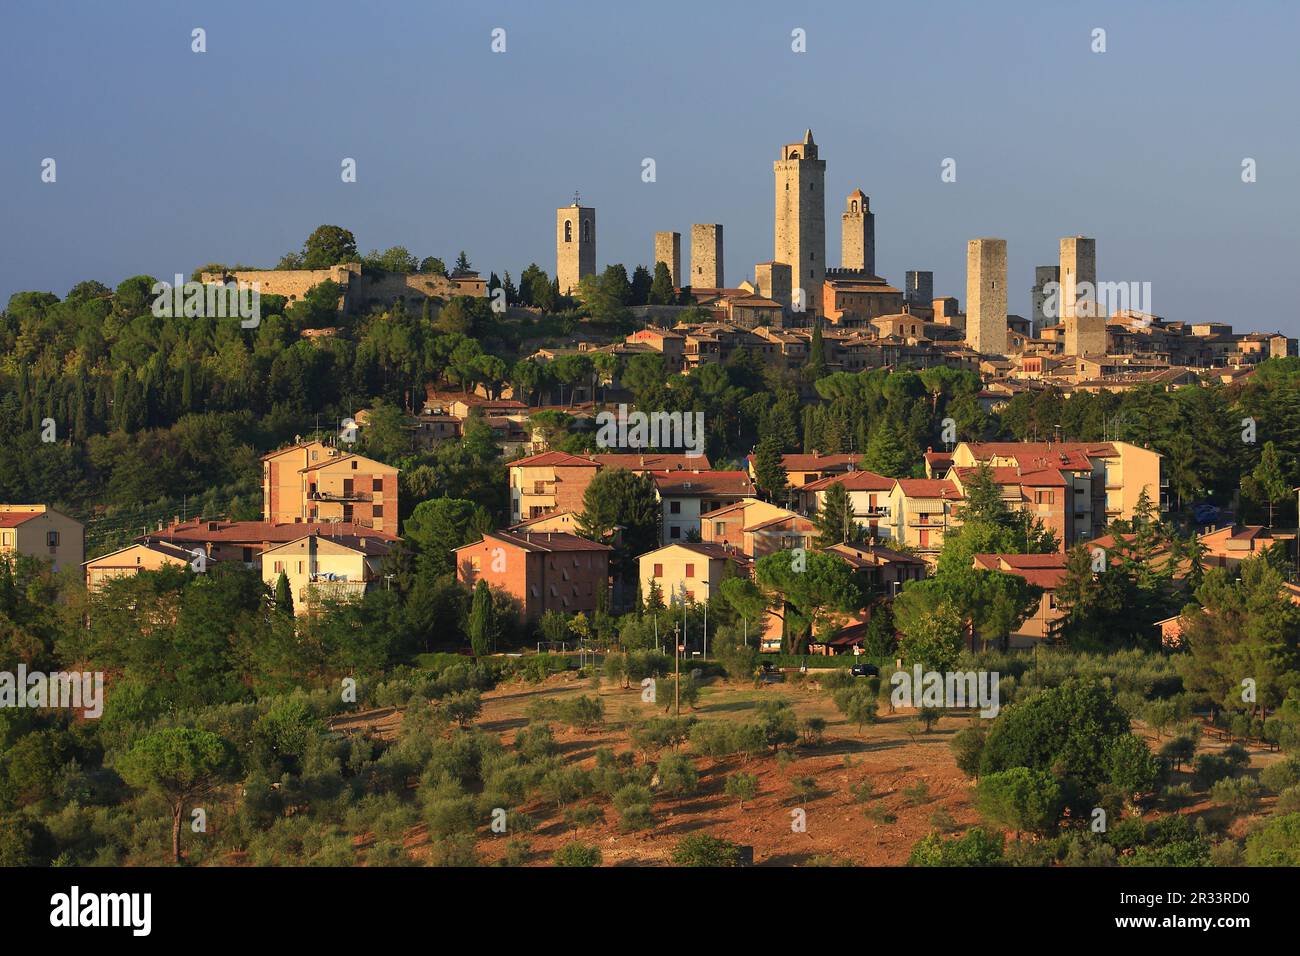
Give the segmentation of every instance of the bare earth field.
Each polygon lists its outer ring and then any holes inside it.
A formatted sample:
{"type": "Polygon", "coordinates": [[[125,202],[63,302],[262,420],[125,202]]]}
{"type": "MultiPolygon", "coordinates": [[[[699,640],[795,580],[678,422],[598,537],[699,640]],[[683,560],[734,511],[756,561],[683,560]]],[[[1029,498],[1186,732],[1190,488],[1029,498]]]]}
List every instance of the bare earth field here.
{"type": "MultiPolygon", "coordinates": [[[[941,719],[929,733],[915,731],[911,710],[882,711],[877,723],[861,729],[844,721],[828,695],[816,687],[775,684],[761,687],[716,682],[703,688],[695,711],[682,710],[702,720],[745,720],[760,701],[775,696],[789,700],[800,720],[818,715],[828,722],[823,742],[813,745],[801,741],[785,759],[773,754],[747,758],[692,757],[701,778],[698,793],[682,799],[655,798],[656,825],[650,831],[621,832],[616,811],[601,797],[586,801],[605,806],[605,820],[575,832],[553,805],[536,800],[519,808],[538,822],[532,833],[495,835],[482,827],[477,848],[485,863],[500,861],[510,836],[523,836],[532,845],[531,865],[549,865],[552,852],[575,838],[600,848],[605,865],[666,865],[679,839],[691,833],[707,833],[752,848],[755,866],[781,866],[835,863],[862,866],[904,866],[914,843],[936,828],[931,816],[941,809],[951,817],[954,835],[982,822],[972,803],[972,784],[955,765],[948,741],[974,717],[958,715],[941,719]],[[758,776],[758,796],[742,805],[723,791],[726,777],[738,770],[758,776]],[[818,790],[810,797],[797,797],[793,780],[814,777],[818,790]],[[873,796],[857,803],[850,788],[869,780],[873,796]],[[791,822],[796,808],[805,811],[806,830],[796,833],[791,822]]],[[[605,702],[605,726],[587,733],[552,725],[565,762],[591,768],[598,748],[631,751],[626,725],[629,716],[663,716],[663,706],[641,702],[639,688],[599,687],[570,673],[557,675],[540,684],[507,683],[485,693],[477,728],[497,735],[508,745],[527,723],[526,710],[535,699],[596,694],[605,702]]],[[[388,708],[354,715],[334,723],[335,729],[392,737],[400,727],[401,711],[388,708]]],[[[406,847],[422,863],[428,855],[428,837],[419,826],[408,833],[406,847]]],[[[1282,755],[1252,750],[1251,773],[1282,755]]],[[[1204,797],[1182,813],[1194,816],[1214,811],[1204,797]]],[[[1155,750],[1164,742],[1142,725],[1134,726],[1155,750]]],[[[1238,818],[1229,831],[1239,839],[1253,820],[1238,818]]],[[[1201,750],[1220,751],[1228,742],[1204,738],[1201,750]]],[[[1268,812],[1275,797],[1264,800],[1259,813],[1268,812]]],[[[1184,771],[1173,782],[1191,779],[1184,771]]]]}

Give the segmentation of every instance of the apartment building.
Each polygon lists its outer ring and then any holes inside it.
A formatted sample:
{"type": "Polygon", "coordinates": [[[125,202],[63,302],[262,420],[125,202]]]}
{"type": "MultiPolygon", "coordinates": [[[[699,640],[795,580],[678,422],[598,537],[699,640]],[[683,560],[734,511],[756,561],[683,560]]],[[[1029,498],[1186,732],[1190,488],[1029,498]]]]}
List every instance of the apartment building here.
{"type": "Polygon", "coordinates": [[[1066,494],[1069,501],[1067,512],[1075,529],[1075,540],[1099,536],[1110,521],[1117,519],[1131,520],[1143,491],[1157,508],[1164,507],[1166,483],[1161,479],[1161,456],[1156,452],[1125,442],[1112,441],[1091,443],[1012,442],[960,443],[953,449],[953,466],[964,467],[986,464],[996,467],[1016,467],[1026,470],[1054,469],[1069,477],[1066,494]]]}
{"type": "Polygon", "coordinates": [[[912,555],[873,544],[838,543],[826,549],[824,553],[840,558],[854,570],[869,589],[893,596],[908,582],[923,579],[927,573],[926,562],[912,555]]]}
{"type": "MultiPolygon", "coordinates": [[[[988,470],[993,481],[999,488],[1003,502],[1009,510],[1027,512],[1042,523],[1043,527],[1055,534],[1059,550],[1064,551],[1079,539],[1074,522],[1074,512],[1072,508],[1071,483],[1061,471],[1048,468],[1032,470],[1023,470],[1017,467],[993,467],[988,470]]],[[[979,467],[952,467],[947,476],[957,487],[958,496],[963,500],[968,496],[967,487],[979,472],[979,467]]]]}
{"type": "MultiPolygon", "coordinates": [[[[823,454],[814,450],[811,454],[782,454],[782,465],[786,472],[789,486],[793,489],[798,489],[810,483],[834,475],[841,475],[853,471],[857,468],[862,456],[858,454],[823,454]]],[[[747,459],[750,476],[755,479],[755,458],[752,453],[747,459]]]]}
{"type": "Polygon", "coordinates": [[[702,537],[701,516],[727,505],[756,496],[756,487],[746,471],[679,471],[657,471],[649,473],[661,504],[661,544],[668,544],[702,537]]]}
{"type": "Polygon", "coordinates": [[[509,466],[510,504],[510,524],[517,524],[525,520],[560,511],[582,512],[584,508],[583,499],[587,487],[601,466],[592,459],[557,451],[550,451],[511,462],[509,466]]]}
{"type": "Polygon", "coordinates": [[[893,538],[895,533],[891,520],[891,498],[896,480],[865,470],[857,470],[837,475],[833,475],[808,483],[798,489],[799,508],[806,515],[820,514],[826,493],[832,485],[838,484],[844,487],[853,513],[853,519],[865,529],[868,537],[878,541],[893,538]]]}
{"type": "Polygon", "coordinates": [[[1202,566],[1208,568],[1213,567],[1234,570],[1247,560],[1259,556],[1274,546],[1278,546],[1294,561],[1296,532],[1257,526],[1231,525],[1199,535],[1198,540],[1203,547],[1202,566]]]}
{"type": "Polygon", "coordinates": [[[137,575],[142,572],[155,571],[168,567],[193,569],[196,555],[186,548],[164,541],[145,539],[118,550],[82,563],[86,588],[90,592],[98,591],[108,582],[117,578],[137,575]]]}
{"type": "Polygon", "coordinates": [[[260,556],[262,580],[274,589],[282,572],[288,579],[296,616],[311,613],[328,601],[357,601],[383,580],[382,564],[392,547],[389,542],[373,536],[345,535],[327,535],[310,533],[267,549],[260,556]]]}
{"type": "Polygon", "coordinates": [[[190,521],[177,522],[135,540],[139,542],[150,540],[166,542],[182,548],[191,553],[197,548],[202,550],[212,560],[239,562],[250,568],[261,568],[261,555],[268,550],[313,534],[334,538],[358,537],[379,539],[390,544],[398,540],[397,535],[355,523],[333,522],[190,521]]]}
{"type": "Polygon", "coordinates": [[[948,479],[899,479],[894,482],[888,504],[890,510],[888,518],[893,540],[916,551],[928,560],[935,560],[942,549],[946,531],[953,523],[952,516],[961,499],[956,484],[948,479]]]}
{"type": "Polygon", "coordinates": [[[973,567],[987,571],[1015,575],[1042,590],[1038,608],[1010,636],[1009,647],[1014,648],[1032,647],[1041,640],[1055,637],[1063,614],[1056,601],[1056,592],[1066,575],[1066,556],[1062,553],[1046,554],[977,554],[973,556],[973,567]]]}
{"type": "Polygon", "coordinates": [[[745,498],[700,515],[701,541],[737,550],[751,558],[756,556],[753,549],[756,542],[771,540],[763,537],[755,538],[755,531],[770,522],[797,515],[793,512],[777,505],[754,498],[745,498]]]}
{"type": "Polygon", "coordinates": [[[609,585],[609,565],[610,547],[572,534],[557,532],[534,532],[524,531],[487,531],[480,541],[454,549],[457,580],[471,588],[483,579],[492,587],[506,592],[518,602],[521,619],[534,623],[550,610],[571,614],[579,612],[593,614],[609,585]]]}
{"type": "Polygon", "coordinates": [[[730,576],[748,576],[750,564],[743,555],[727,546],[711,543],[674,543],[644,554],[639,559],[639,574],[643,600],[649,600],[652,585],[657,585],[665,603],[706,603],[715,595],[721,582],[730,576]]]}
{"type": "Polygon", "coordinates": [[[312,441],[295,445],[263,456],[263,519],[270,523],[319,522],[351,523],[396,535],[398,527],[398,469],[319,441],[312,441]]]}
{"type": "Polygon", "coordinates": [[[42,504],[0,504],[0,560],[24,556],[51,562],[54,571],[80,566],[84,559],[84,526],[74,519],[42,504]]]}

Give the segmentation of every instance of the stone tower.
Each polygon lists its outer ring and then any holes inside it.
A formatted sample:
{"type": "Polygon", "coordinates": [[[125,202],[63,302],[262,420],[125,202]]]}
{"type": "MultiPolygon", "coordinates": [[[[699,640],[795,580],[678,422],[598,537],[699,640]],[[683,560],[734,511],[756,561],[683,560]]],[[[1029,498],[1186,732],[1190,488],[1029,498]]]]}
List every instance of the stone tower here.
{"type": "Polygon", "coordinates": [[[1106,317],[1097,299],[1095,239],[1081,236],[1061,238],[1059,271],[1061,320],[1065,327],[1064,354],[1079,356],[1104,355],[1106,351],[1106,317]]]}
{"type": "Polygon", "coordinates": [[[1031,294],[1031,312],[1034,335],[1039,336],[1043,328],[1049,325],[1053,325],[1060,321],[1059,290],[1056,299],[1058,305],[1050,316],[1046,314],[1045,305],[1048,296],[1047,287],[1049,283],[1059,283],[1060,275],[1058,266],[1035,266],[1035,281],[1031,294]]]}
{"type": "Polygon", "coordinates": [[[569,294],[576,289],[582,277],[594,274],[596,270],[596,211],[594,207],[582,206],[576,194],[574,204],[557,209],[556,220],[556,275],[561,294],[569,294]]]}
{"type": "Polygon", "coordinates": [[[842,216],[842,268],[860,270],[875,276],[874,214],[869,210],[869,199],[859,188],[846,198],[846,210],[842,216]]]}
{"type": "Polygon", "coordinates": [[[691,234],[691,280],[689,284],[694,288],[724,288],[723,255],[723,226],[719,224],[693,224],[691,234]]]}
{"type": "Polygon", "coordinates": [[[760,296],[773,300],[781,304],[788,312],[792,303],[792,273],[789,264],[778,262],[756,263],[755,270],[755,282],[760,296]]]}
{"type": "Polygon", "coordinates": [[[968,241],[967,264],[966,340],[972,349],[983,354],[1005,355],[1007,351],[1008,333],[1006,281],[1007,269],[1007,240],[996,238],[981,238],[968,241]]]}
{"type": "Polygon", "coordinates": [[[822,288],[825,272],[825,212],[824,185],[826,162],[818,158],[818,148],[809,129],[801,143],[783,145],[780,159],[774,162],[775,184],[775,244],[774,261],[791,264],[793,287],[802,290],[806,309],[811,313],[820,313],[822,288]]]}
{"type": "MultiPolygon", "coordinates": [[[[668,267],[673,287],[680,287],[681,267],[681,233],[675,232],[656,232],[654,239],[654,265],[663,261],[668,267]]],[[[651,271],[652,277],[655,270],[653,265],[651,271]]]]}
{"type": "Polygon", "coordinates": [[[905,272],[904,302],[910,305],[925,308],[932,308],[933,298],[933,272],[909,270],[905,272]]]}

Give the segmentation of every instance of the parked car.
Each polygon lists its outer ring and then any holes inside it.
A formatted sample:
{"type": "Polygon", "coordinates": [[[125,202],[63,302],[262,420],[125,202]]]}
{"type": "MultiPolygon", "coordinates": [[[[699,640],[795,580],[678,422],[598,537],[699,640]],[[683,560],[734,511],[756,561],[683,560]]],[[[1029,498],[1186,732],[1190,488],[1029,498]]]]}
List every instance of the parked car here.
{"type": "Polygon", "coordinates": [[[864,662],[851,665],[850,674],[855,677],[878,677],[880,673],[879,668],[873,664],[864,662]]]}
{"type": "Polygon", "coordinates": [[[1197,525],[1208,525],[1216,523],[1219,517],[1219,510],[1215,505],[1207,503],[1202,503],[1195,506],[1193,513],[1194,520],[1197,525]]]}

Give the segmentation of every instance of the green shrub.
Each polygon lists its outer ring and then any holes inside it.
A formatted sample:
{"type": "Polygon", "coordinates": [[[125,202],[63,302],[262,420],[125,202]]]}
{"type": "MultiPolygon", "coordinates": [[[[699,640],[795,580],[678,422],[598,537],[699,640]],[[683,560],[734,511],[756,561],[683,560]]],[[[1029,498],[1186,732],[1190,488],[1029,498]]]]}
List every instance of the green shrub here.
{"type": "Polygon", "coordinates": [[[741,849],[739,845],[726,840],[703,834],[694,834],[682,839],[672,853],[671,860],[676,865],[686,867],[735,867],[741,865],[741,849]]]}
{"type": "Polygon", "coordinates": [[[1269,765],[1260,772],[1260,780],[1263,785],[1275,793],[1279,793],[1300,783],[1300,756],[1293,755],[1269,765]]]}
{"type": "Polygon", "coordinates": [[[653,796],[649,788],[634,784],[629,784],[618,791],[613,798],[613,803],[620,816],[621,827],[626,831],[648,829],[654,825],[654,819],[652,807],[653,796]]]}
{"type": "Polygon", "coordinates": [[[1210,790],[1210,796],[1213,801],[1226,807],[1235,815],[1249,813],[1257,809],[1262,791],[1261,785],[1251,777],[1222,778],[1214,783],[1210,790]]]}
{"type": "Polygon", "coordinates": [[[734,773],[727,778],[725,784],[725,791],[727,795],[732,797],[742,804],[755,798],[758,791],[758,779],[756,775],[747,773],[734,773]]]}
{"type": "Polygon", "coordinates": [[[658,789],[665,795],[678,797],[687,796],[697,791],[699,779],[698,773],[689,758],[681,754],[667,754],[659,761],[656,768],[656,773],[659,779],[658,789]]]}
{"type": "Polygon", "coordinates": [[[558,867],[596,867],[601,865],[602,857],[600,850],[595,846],[581,843],[577,841],[568,842],[553,853],[553,864],[558,867]]]}
{"type": "Polygon", "coordinates": [[[978,777],[981,758],[988,732],[987,724],[981,719],[977,718],[955,734],[951,740],[950,745],[958,768],[969,777],[978,777]]]}
{"type": "Polygon", "coordinates": [[[1002,865],[1004,855],[1004,841],[1001,833],[991,833],[977,826],[960,837],[948,839],[937,833],[931,833],[914,845],[907,865],[930,867],[981,867],[1002,865]]]}
{"type": "Polygon", "coordinates": [[[631,743],[640,751],[654,754],[665,748],[678,746],[691,735],[695,718],[687,717],[664,717],[650,719],[632,728],[630,735],[631,743]]]}

